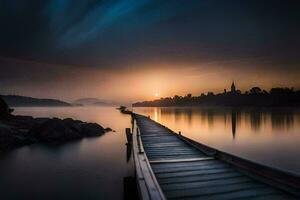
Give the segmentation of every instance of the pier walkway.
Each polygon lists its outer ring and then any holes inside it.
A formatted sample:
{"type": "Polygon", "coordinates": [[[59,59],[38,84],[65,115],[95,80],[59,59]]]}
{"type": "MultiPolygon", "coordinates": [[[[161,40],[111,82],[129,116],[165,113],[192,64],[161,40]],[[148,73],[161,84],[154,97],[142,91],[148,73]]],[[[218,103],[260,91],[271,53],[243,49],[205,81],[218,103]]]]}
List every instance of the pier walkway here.
{"type": "Polygon", "coordinates": [[[143,199],[190,199],[213,200],[236,199],[263,200],[266,199],[274,200],[299,199],[300,184],[299,177],[270,168],[230,155],[200,144],[173,132],[166,127],[142,115],[132,114],[136,127],[133,136],[133,145],[134,157],[136,168],[137,181],[139,188],[140,197],[143,199]]]}

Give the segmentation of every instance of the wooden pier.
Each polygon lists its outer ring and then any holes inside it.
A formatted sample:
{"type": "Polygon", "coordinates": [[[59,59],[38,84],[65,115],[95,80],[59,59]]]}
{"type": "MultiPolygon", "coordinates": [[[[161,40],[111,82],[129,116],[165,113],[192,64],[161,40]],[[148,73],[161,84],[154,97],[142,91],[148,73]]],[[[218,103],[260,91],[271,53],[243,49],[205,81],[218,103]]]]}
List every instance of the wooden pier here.
{"type": "Polygon", "coordinates": [[[203,200],[244,199],[259,200],[270,199],[274,200],[293,199],[300,199],[300,180],[299,176],[287,173],[252,162],[214,149],[191,140],[175,133],[166,127],[142,115],[132,114],[134,121],[132,140],[137,182],[139,193],[141,199],[199,199],[203,200]]]}

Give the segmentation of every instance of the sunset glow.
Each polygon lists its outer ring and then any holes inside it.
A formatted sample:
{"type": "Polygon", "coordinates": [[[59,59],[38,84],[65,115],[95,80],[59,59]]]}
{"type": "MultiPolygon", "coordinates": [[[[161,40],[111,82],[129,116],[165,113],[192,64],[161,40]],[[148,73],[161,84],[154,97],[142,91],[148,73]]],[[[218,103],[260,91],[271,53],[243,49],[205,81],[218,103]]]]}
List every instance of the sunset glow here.
{"type": "Polygon", "coordinates": [[[251,0],[236,1],[232,0],[175,0],[171,1],[161,0],[0,0],[0,186],[1,190],[0,199],[71,199],[106,199],[110,200],[145,199],[165,200],[170,199],[298,199],[300,180],[300,116],[300,1],[284,0],[269,1],[251,0]]]}
{"type": "MultiPolygon", "coordinates": [[[[244,91],[255,85],[267,89],[274,87],[289,87],[300,88],[299,50],[297,44],[299,40],[298,21],[293,15],[292,6],[275,3],[268,10],[259,8],[265,3],[251,1],[248,6],[242,2],[231,3],[223,2],[216,4],[212,2],[195,1],[184,4],[174,1],[169,3],[157,4],[151,1],[138,1],[133,3],[114,1],[91,3],[84,0],[77,9],[66,0],[62,9],[59,3],[48,4],[41,1],[36,7],[23,4],[16,5],[21,12],[13,11],[14,6],[3,7],[1,22],[11,24],[8,29],[3,29],[0,39],[0,61],[1,69],[7,73],[0,73],[1,94],[15,94],[47,98],[58,98],[69,101],[83,97],[94,97],[111,100],[115,99],[129,103],[139,100],[150,100],[159,97],[191,94],[196,95],[210,91],[220,92],[227,88],[232,80],[236,80],[238,88],[244,91]],[[22,37],[14,33],[23,33],[24,27],[28,27],[22,37]],[[34,16],[40,19],[35,21],[34,16]]],[[[11,1],[5,0],[9,6],[11,1]]]]}

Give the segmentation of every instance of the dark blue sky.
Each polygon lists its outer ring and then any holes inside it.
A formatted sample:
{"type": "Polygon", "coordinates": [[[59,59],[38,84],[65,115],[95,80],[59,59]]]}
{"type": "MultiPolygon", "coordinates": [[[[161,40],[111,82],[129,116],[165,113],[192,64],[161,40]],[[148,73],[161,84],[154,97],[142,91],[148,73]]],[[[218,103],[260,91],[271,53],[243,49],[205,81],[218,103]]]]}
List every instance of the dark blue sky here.
{"type": "Polygon", "coordinates": [[[0,83],[9,80],[16,85],[20,79],[17,75],[21,73],[30,75],[36,73],[39,66],[32,67],[26,61],[49,64],[53,64],[50,75],[41,73],[40,75],[47,80],[66,71],[65,66],[79,68],[95,68],[103,70],[120,70],[133,69],[136,63],[191,63],[196,64],[233,62],[247,59],[248,63],[231,66],[238,70],[254,70],[263,67],[267,70],[287,73],[299,73],[300,53],[300,7],[298,1],[280,0],[180,0],[77,0],[33,0],[29,1],[19,0],[0,0],[0,58],[0,67],[10,73],[0,76],[0,83]],[[22,60],[27,69],[20,72],[22,60]],[[8,60],[19,60],[10,64],[8,60]],[[9,75],[15,73],[16,77],[9,75]]]}

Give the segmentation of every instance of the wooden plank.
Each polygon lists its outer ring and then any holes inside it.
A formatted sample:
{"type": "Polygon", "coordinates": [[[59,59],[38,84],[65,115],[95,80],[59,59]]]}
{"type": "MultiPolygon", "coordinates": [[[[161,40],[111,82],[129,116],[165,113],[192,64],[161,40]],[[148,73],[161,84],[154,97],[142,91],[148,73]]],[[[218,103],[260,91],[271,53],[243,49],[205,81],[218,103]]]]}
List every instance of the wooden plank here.
{"type": "Polygon", "coordinates": [[[156,151],[158,150],[154,150],[146,148],[145,147],[145,151],[147,151],[147,154],[176,154],[174,155],[179,154],[191,154],[202,155],[204,157],[208,157],[196,151],[190,150],[171,150],[173,149],[160,150],[156,151]]]}
{"type": "MultiPolygon", "coordinates": [[[[253,191],[253,194],[256,190],[263,189],[271,193],[276,193],[276,190],[273,189],[262,184],[251,182],[246,182],[244,183],[240,183],[227,185],[225,188],[224,185],[211,187],[212,186],[193,189],[188,189],[169,191],[165,191],[166,196],[169,198],[180,198],[195,197],[199,197],[211,195],[225,194],[229,197],[232,192],[239,191],[247,191],[250,196],[253,191]]],[[[231,196],[234,197],[234,195],[231,196]]]]}
{"type": "Polygon", "coordinates": [[[162,147],[166,146],[165,147],[171,146],[169,147],[175,147],[173,146],[177,147],[178,145],[180,146],[184,146],[184,147],[188,146],[184,143],[180,141],[175,141],[177,142],[170,142],[164,143],[162,142],[158,144],[159,143],[152,143],[146,144],[144,143],[145,148],[147,146],[162,147]]]}
{"type": "Polygon", "coordinates": [[[148,200],[149,199],[155,199],[164,200],[165,198],[157,181],[146,156],[145,153],[141,152],[138,145],[138,140],[136,132],[134,135],[133,133],[133,149],[134,157],[136,172],[137,183],[139,192],[140,198],[144,200],[144,199],[148,200]]]}
{"type": "Polygon", "coordinates": [[[178,138],[174,136],[165,136],[161,137],[163,136],[157,137],[153,137],[155,136],[148,137],[144,135],[143,136],[143,140],[147,141],[147,140],[151,141],[155,141],[168,140],[173,140],[178,141],[178,138]]]}
{"type": "Polygon", "coordinates": [[[190,176],[205,175],[216,174],[232,172],[235,170],[231,168],[222,168],[220,169],[214,169],[200,170],[186,171],[174,172],[168,173],[156,174],[156,176],[158,179],[163,178],[183,177],[190,176]]]}
{"type": "Polygon", "coordinates": [[[201,155],[195,154],[148,154],[148,158],[154,160],[169,160],[184,159],[188,158],[192,159],[197,158],[206,158],[201,155]]]}
{"type": "Polygon", "coordinates": [[[166,139],[176,139],[176,138],[175,136],[171,136],[169,133],[168,135],[166,134],[160,135],[162,134],[153,135],[149,136],[144,134],[145,133],[142,133],[143,139],[146,140],[151,140],[166,139]]]}
{"type": "Polygon", "coordinates": [[[152,148],[156,148],[160,149],[165,148],[175,148],[173,149],[180,148],[187,148],[187,145],[183,143],[175,142],[170,143],[172,142],[168,143],[161,143],[149,144],[143,143],[144,145],[144,147],[152,148]]]}
{"type": "Polygon", "coordinates": [[[143,137],[148,138],[155,138],[159,136],[165,137],[168,138],[176,137],[177,136],[166,132],[163,132],[163,129],[162,131],[152,132],[151,133],[143,131],[142,133],[143,137]]]}
{"type": "Polygon", "coordinates": [[[168,156],[197,156],[197,157],[199,156],[204,157],[203,155],[193,152],[174,152],[176,153],[168,152],[157,152],[155,153],[147,153],[147,154],[149,157],[154,156],[165,156],[163,157],[168,156]]]}
{"type": "Polygon", "coordinates": [[[169,147],[163,148],[147,147],[148,146],[144,147],[145,150],[146,148],[149,153],[154,152],[154,153],[157,152],[193,152],[199,154],[206,155],[196,150],[187,148],[185,147],[179,148],[175,148],[171,147],[171,148],[169,147]]]}
{"type": "Polygon", "coordinates": [[[172,173],[182,172],[191,171],[205,170],[218,169],[231,168],[227,166],[223,167],[225,166],[219,166],[215,167],[207,166],[202,168],[195,166],[190,166],[192,167],[180,168],[167,168],[159,170],[155,170],[153,169],[155,173],[155,174],[172,173]]]}
{"type": "MultiPolygon", "coordinates": [[[[186,150],[195,151],[204,155],[203,153],[193,149],[187,149],[187,147],[183,145],[177,144],[179,145],[174,146],[176,147],[172,146],[168,146],[164,147],[160,146],[144,145],[144,148],[150,151],[152,150],[153,151],[166,151],[164,150],[174,151],[178,150],[178,151],[182,150],[186,150]]],[[[144,142],[143,144],[145,144],[144,142]]]]}
{"type": "Polygon", "coordinates": [[[228,164],[223,163],[215,159],[210,159],[212,160],[205,160],[190,162],[182,162],[170,163],[166,163],[152,164],[152,168],[155,170],[157,169],[174,168],[181,168],[193,166],[218,166],[222,165],[221,166],[225,165],[228,166],[228,164]]]}
{"type": "Polygon", "coordinates": [[[163,149],[174,149],[179,148],[177,149],[186,148],[186,146],[182,144],[178,143],[172,143],[166,144],[168,143],[151,144],[147,144],[143,143],[144,144],[144,148],[149,148],[156,149],[154,148],[163,149]]]}
{"type": "Polygon", "coordinates": [[[172,144],[173,145],[168,145],[164,143],[158,143],[154,144],[148,143],[143,142],[145,148],[146,148],[156,151],[154,150],[160,151],[158,150],[163,150],[167,149],[175,151],[176,150],[185,150],[196,151],[196,152],[204,154],[204,153],[196,149],[192,148],[189,147],[182,143],[172,144]]]}
{"type": "Polygon", "coordinates": [[[247,177],[234,177],[232,178],[225,178],[217,180],[203,181],[197,182],[179,183],[174,183],[162,185],[163,190],[179,190],[186,189],[199,188],[204,187],[225,185],[230,184],[248,182],[253,181],[253,180],[247,177]]]}
{"type": "Polygon", "coordinates": [[[205,155],[201,154],[200,154],[197,152],[182,151],[178,151],[177,153],[177,151],[173,152],[167,151],[151,152],[148,152],[146,148],[147,154],[148,155],[171,155],[169,156],[176,155],[174,156],[179,155],[177,156],[182,155],[197,155],[202,157],[206,157],[205,155]]]}
{"type": "Polygon", "coordinates": [[[168,160],[184,159],[188,159],[203,158],[207,158],[202,155],[169,155],[171,156],[167,155],[161,155],[155,156],[155,155],[153,156],[149,155],[149,159],[150,158],[158,160],[165,160],[170,159],[168,160]]]}
{"type": "Polygon", "coordinates": [[[153,169],[155,173],[167,173],[171,172],[188,171],[199,170],[210,169],[214,169],[227,168],[231,168],[230,166],[223,164],[225,165],[221,165],[220,164],[216,165],[203,165],[193,166],[177,167],[160,168],[151,168],[153,169]]]}
{"type": "Polygon", "coordinates": [[[143,139],[141,140],[145,143],[151,143],[149,144],[158,143],[173,142],[179,141],[175,138],[169,139],[160,138],[162,139],[156,139],[158,140],[152,139],[143,139]]]}
{"type": "Polygon", "coordinates": [[[184,162],[190,162],[201,161],[214,160],[214,158],[212,157],[207,157],[203,158],[199,158],[185,159],[180,159],[168,160],[164,160],[150,161],[151,164],[162,163],[169,163],[184,162]]]}
{"type": "MultiPolygon", "coordinates": [[[[267,199],[274,200],[296,200],[296,198],[283,194],[265,194],[263,195],[259,195],[251,197],[248,197],[247,200],[269,200],[267,199]]],[[[235,200],[241,200],[246,198],[239,198],[235,200]]]]}
{"type": "Polygon", "coordinates": [[[228,172],[226,173],[213,174],[205,175],[190,176],[180,177],[164,178],[160,178],[159,181],[160,184],[180,183],[192,182],[201,181],[217,180],[227,178],[237,177],[241,177],[243,175],[237,172],[228,172]]]}
{"type": "Polygon", "coordinates": [[[144,134],[143,132],[142,136],[143,134],[143,138],[147,139],[148,137],[149,139],[156,138],[173,138],[176,136],[172,135],[168,134],[170,133],[162,133],[160,132],[156,134],[144,134]]]}
{"type": "Polygon", "coordinates": [[[151,147],[149,148],[150,147],[145,147],[143,148],[148,150],[146,151],[150,153],[163,152],[172,152],[170,153],[179,152],[177,153],[184,152],[191,152],[203,155],[206,155],[198,151],[191,149],[185,148],[179,149],[181,148],[167,148],[169,147],[162,149],[163,148],[159,149],[151,147]]]}
{"type": "Polygon", "coordinates": [[[173,152],[171,153],[176,152],[195,152],[195,153],[204,155],[206,155],[202,153],[193,149],[183,148],[167,148],[169,147],[163,148],[157,148],[149,147],[145,147],[143,148],[148,150],[146,151],[150,153],[154,152],[152,153],[159,152],[173,152]]]}
{"type": "MultiPolygon", "coordinates": [[[[216,200],[225,200],[240,199],[247,200],[248,198],[261,196],[276,195],[280,194],[282,193],[272,190],[274,189],[268,188],[252,188],[249,189],[245,188],[247,189],[242,189],[234,191],[226,192],[217,194],[205,195],[200,196],[184,197],[185,200],[194,199],[216,200]]],[[[265,200],[270,200],[267,198],[265,198],[265,200]]]]}

